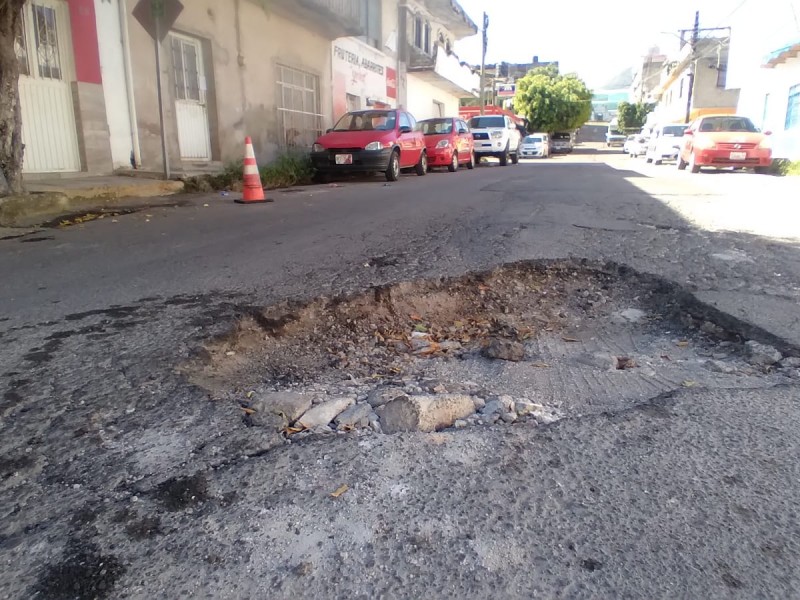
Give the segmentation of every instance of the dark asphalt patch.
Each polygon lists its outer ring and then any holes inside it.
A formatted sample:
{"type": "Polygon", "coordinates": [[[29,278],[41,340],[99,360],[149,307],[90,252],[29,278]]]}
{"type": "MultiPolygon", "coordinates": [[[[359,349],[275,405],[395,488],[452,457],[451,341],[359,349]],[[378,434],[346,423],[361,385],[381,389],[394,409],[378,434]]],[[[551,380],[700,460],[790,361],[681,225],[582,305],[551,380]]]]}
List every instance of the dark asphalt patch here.
{"type": "Polygon", "coordinates": [[[116,556],[102,554],[98,546],[93,542],[80,540],[73,537],[67,543],[62,562],[47,566],[28,597],[43,600],[96,600],[109,597],[115,584],[125,571],[124,566],[116,556]]]}
{"type": "Polygon", "coordinates": [[[155,497],[168,511],[176,512],[204,502],[208,499],[208,482],[206,477],[202,472],[188,477],[171,478],[160,484],[155,491],[155,497]]]}

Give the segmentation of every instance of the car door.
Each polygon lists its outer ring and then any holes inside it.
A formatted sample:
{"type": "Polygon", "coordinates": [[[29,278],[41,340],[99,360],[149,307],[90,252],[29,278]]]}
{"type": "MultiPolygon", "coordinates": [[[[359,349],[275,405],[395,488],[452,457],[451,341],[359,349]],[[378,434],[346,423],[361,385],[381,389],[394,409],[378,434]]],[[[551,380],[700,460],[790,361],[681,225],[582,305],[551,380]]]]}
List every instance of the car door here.
{"type": "Polygon", "coordinates": [[[474,150],[474,140],[471,131],[467,122],[463,120],[459,121],[460,125],[461,137],[462,135],[464,146],[464,155],[467,159],[471,156],[474,150]]]}
{"type": "MultiPolygon", "coordinates": [[[[688,158],[691,153],[693,149],[693,142],[695,135],[683,135],[683,140],[682,149],[680,153],[683,158],[688,161],[688,158]]],[[[693,134],[697,133],[699,126],[699,121],[695,121],[690,124],[687,129],[692,131],[693,134]]]]}
{"type": "Polygon", "coordinates": [[[418,134],[414,131],[415,121],[413,123],[411,115],[405,112],[398,112],[398,139],[401,150],[401,167],[406,168],[416,165],[419,160],[421,150],[418,144],[418,134]]]}

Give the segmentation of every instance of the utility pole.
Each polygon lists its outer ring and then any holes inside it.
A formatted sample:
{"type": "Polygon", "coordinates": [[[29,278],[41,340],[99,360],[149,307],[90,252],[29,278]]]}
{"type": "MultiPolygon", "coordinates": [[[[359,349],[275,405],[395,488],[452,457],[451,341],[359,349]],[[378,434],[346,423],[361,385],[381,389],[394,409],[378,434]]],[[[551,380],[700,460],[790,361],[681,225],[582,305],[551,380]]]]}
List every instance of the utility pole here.
{"type": "Polygon", "coordinates": [[[691,61],[689,67],[689,80],[686,111],[684,123],[689,123],[691,114],[695,76],[697,57],[697,46],[699,34],[699,11],[696,11],[694,25],[692,32],[691,45],[691,61]]]}
{"type": "Polygon", "coordinates": [[[483,17],[482,46],[482,56],[480,82],[480,114],[485,115],[485,63],[488,44],[488,39],[487,34],[489,23],[488,13],[484,12],[483,17]]]}

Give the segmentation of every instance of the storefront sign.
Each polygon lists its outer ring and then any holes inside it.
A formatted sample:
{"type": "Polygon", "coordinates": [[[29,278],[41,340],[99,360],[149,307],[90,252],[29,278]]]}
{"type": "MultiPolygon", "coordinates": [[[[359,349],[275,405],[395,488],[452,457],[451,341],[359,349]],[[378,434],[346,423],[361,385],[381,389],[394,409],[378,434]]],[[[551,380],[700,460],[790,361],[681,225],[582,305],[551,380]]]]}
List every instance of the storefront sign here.
{"type": "Polygon", "coordinates": [[[376,49],[355,38],[343,38],[335,41],[332,46],[333,104],[335,120],[349,110],[372,106],[389,105],[395,102],[397,94],[397,72],[388,67],[391,59],[376,49]]]}

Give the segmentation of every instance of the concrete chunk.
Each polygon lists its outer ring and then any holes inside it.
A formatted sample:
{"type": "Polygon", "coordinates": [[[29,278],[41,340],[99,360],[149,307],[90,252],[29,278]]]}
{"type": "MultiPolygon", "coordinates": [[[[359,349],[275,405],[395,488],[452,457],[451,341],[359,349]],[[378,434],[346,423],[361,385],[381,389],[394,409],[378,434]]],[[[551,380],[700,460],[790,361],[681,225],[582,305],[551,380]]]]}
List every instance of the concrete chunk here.
{"type": "Polygon", "coordinates": [[[350,397],[342,397],[329,400],[314,406],[299,418],[297,422],[305,428],[310,429],[318,427],[326,426],[346,409],[354,404],[354,398],[350,397]]]}
{"type": "Polygon", "coordinates": [[[454,394],[450,395],[402,397],[394,400],[380,407],[376,410],[380,418],[383,432],[387,434],[412,431],[430,432],[440,430],[452,426],[456,420],[463,419],[473,414],[476,409],[473,400],[470,396],[454,394]]]}
{"type": "Polygon", "coordinates": [[[313,395],[291,392],[267,392],[257,395],[250,404],[250,407],[257,412],[250,417],[254,425],[258,425],[260,420],[270,414],[284,415],[289,424],[293,423],[302,415],[312,407],[313,395]]]}

